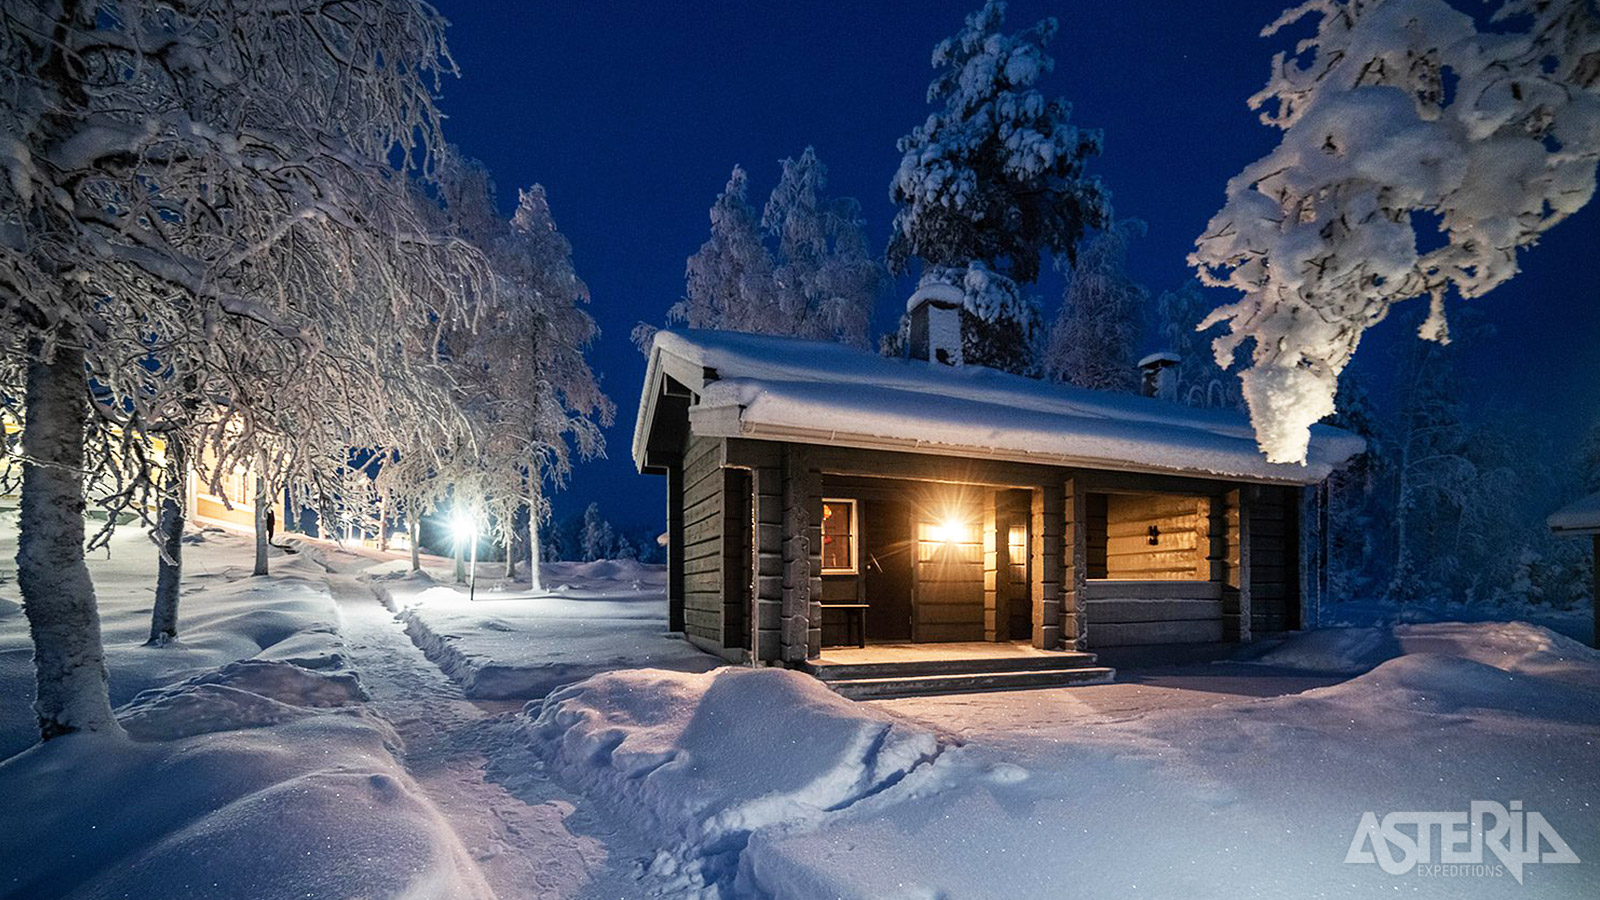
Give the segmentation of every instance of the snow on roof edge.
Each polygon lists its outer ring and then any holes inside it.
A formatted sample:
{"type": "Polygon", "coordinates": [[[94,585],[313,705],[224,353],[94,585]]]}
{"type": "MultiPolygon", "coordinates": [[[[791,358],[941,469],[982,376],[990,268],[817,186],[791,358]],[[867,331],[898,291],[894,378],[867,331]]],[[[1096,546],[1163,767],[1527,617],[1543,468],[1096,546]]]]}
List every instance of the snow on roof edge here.
{"type": "Polygon", "coordinates": [[[1560,509],[1547,518],[1547,525],[1555,532],[1600,533],[1600,493],[1595,493],[1560,509]]]}
{"type": "MultiPolygon", "coordinates": [[[[661,354],[671,354],[682,366],[716,374],[717,380],[690,386],[701,394],[695,430],[704,433],[714,407],[717,436],[766,437],[954,455],[971,454],[1051,465],[1067,465],[1296,484],[1314,484],[1366,447],[1362,438],[1331,426],[1316,425],[1307,465],[1269,464],[1256,446],[1253,431],[1244,415],[1229,411],[1196,409],[1150,398],[1081,389],[975,367],[949,368],[880,356],[870,351],[828,342],[742,333],[692,330],[658,332],[652,352],[650,382],[658,378],[661,354]]],[[[636,461],[640,463],[645,436],[635,430],[636,461]]]]}

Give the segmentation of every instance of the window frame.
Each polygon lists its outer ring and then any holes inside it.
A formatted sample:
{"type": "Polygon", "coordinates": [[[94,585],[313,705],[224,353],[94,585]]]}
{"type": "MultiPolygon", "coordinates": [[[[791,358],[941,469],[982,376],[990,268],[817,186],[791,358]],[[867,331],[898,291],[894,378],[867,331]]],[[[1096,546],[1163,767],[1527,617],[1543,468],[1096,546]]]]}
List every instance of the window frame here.
{"type": "MultiPolygon", "coordinates": [[[[823,497],[823,505],[848,506],[850,510],[849,551],[851,565],[847,567],[829,567],[824,563],[821,572],[823,576],[836,575],[859,575],[861,571],[860,560],[860,539],[861,523],[858,500],[853,498],[833,498],[823,497]]],[[[819,530],[824,526],[819,522],[819,530]]]]}

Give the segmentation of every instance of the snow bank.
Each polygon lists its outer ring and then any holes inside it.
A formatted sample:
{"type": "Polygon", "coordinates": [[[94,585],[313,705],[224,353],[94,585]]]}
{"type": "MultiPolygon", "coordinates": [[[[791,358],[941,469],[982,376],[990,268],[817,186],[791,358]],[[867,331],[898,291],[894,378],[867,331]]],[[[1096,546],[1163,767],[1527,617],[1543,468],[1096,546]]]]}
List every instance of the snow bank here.
{"type": "Polygon", "coordinates": [[[1359,674],[1405,654],[1429,653],[1471,660],[1510,671],[1539,670],[1585,661],[1600,663],[1600,652],[1546,627],[1523,622],[1488,622],[1482,623],[1438,622],[1367,627],[1327,628],[1292,635],[1270,643],[1254,653],[1249,662],[1310,671],[1343,674],[1359,674]]]}
{"type": "Polygon", "coordinates": [[[676,896],[726,884],[750,835],[759,831],[813,828],[838,812],[892,788],[939,757],[943,746],[930,731],[905,724],[882,712],[840,698],[811,677],[787,670],[728,668],[700,674],[646,670],[613,672],[562,689],[528,708],[523,733],[529,746],[559,783],[631,816],[643,830],[660,835],[667,846],[651,867],[676,896]]]}
{"type": "Polygon", "coordinates": [[[397,740],[387,725],[357,707],[340,713],[317,713],[236,689],[198,684],[183,694],[191,704],[155,703],[142,708],[129,725],[133,735],[162,737],[151,742],[80,734],[39,745],[0,764],[0,857],[6,860],[0,893],[19,898],[205,897],[298,898],[408,897],[445,899],[493,897],[460,842],[390,753],[397,740]],[[294,713],[221,724],[242,705],[276,706],[294,713]],[[199,734],[185,718],[193,711],[212,725],[199,734]]]}
{"type": "MultiPolygon", "coordinates": [[[[972,743],[939,761],[915,792],[897,792],[843,811],[822,829],[755,832],[741,857],[740,886],[752,894],[774,898],[959,898],[1079,896],[1185,898],[1291,897],[1366,898],[1404,891],[1408,896],[1454,898],[1595,896],[1600,889],[1600,835],[1592,826],[1600,780],[1592,750],[1600,741],[1600,654],[1533,625],[1408,625],[1394,630],[1395,656],[1347,682],[1283,697],[1052,722],[1048,704],[1037,696],[993,695],[992,704],[1032,704],[1027,726],[972,743]],[[1364,812],[1465,811],[1472,800],[1519,801],[1545,817],[1583,861],[1581,865],[1529,864],[1519,887],[1505,871],[1498,877],[1423,877],[1423,869],[1392,877],[1376,865],[1342,862],[1364,812]]],[[[1372,659],[1384,642],[1359,635],[1294,650],[1302,660],[1319,656],[1343,664],[1372,659]]],[[[886,703],[890,709],[914,711],[921,700],[886,703]]]]}
{"type": "MultiPolygon", "coordinates": [[[[337,900],[360,897],[491,898],[492,893],[456,835],[395,759],[402,743],[389,724],[369,711],[337,627],[339,616],[321,570],[307,558],[278,559],[271,578],[249,578],[252,547],[237,536],[209,535],[185,547],[187,569],[178,643],[145,648],[156,552],[141,533],[129,528],[113,538],[110,554],[90,561],[105,628],[112,692],[126,736],[70,735],[39,746],[31,713],[32,677],[25,621],[0,609],[0,741],[0,754],[28,747],[0,764],[0,896],[31,900],[109,898],[230,897],[337,900]]],[[[15,532],[0,521],[0,543],[14,546],[15,532]]]]}
{"type": "MultiPolygon", "coordinates": [[[[339,611],[324,582],[325,573],[307,556],[274,556],[270,578],[252,578],[253,545],[247,538],[209,531],[185,546],[185,576],[179,617],[180,639],[161,647],[147,647],[158,551],[138,528],[119,529],[106,552],[92,554],[88,564],[97,594],[114,707],[126,704],[143,691],[156,689],[241,659],[277,660],[312,669],[333,671],[348,666],[347,652],[338,633],[339,611]]],[[[23,615],[7,615],[0,605],[0,758],[21,751],[38,739],[30,704],[34,695],[31,641],[23,615]]],[[[4,594],[12,576],[16,542],[15,516],[0,516],[0,597],[18,599],[4,594]]]]}
{"type": "Polygon", "coordinates": [[[473,699],[537,699],[560,686],[616,669],[658,668],[702,673],[722,663],[667,630],[664,567],[625,561],[549,564],[543,572],[549,591],[533,594],[523,585],[481,585],[474,602],[458,587],[441,585],[425,572],[371,579],[370,583],[403,623],[414,643],[473,699]]]}

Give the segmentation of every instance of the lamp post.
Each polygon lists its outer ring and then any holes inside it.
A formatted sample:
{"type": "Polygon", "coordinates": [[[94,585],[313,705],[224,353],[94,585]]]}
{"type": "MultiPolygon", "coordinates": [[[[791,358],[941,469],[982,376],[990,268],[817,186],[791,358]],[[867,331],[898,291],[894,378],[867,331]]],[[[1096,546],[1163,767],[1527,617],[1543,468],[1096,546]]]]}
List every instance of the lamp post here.
{"type": "Polygon", "coordinates": [[[452,528],[458,547],[462,540],[470,541],[470,560],[468,572],[469,594],[469,601],[475,600],[475,573],[477,554],[477,532],[475,520],[468,516],[458,512],[452,523],[452,528]]]}

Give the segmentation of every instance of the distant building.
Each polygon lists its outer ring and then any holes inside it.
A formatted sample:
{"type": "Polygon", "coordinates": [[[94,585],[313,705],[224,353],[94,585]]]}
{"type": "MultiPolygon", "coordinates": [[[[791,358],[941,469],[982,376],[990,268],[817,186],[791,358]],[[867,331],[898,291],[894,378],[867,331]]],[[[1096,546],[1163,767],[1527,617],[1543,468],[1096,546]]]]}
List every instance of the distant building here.
{"type": "Polygon", "coordinates": [[[1600,648],[1600,493],[1596,493],[1559,510],[1548,518],[1547,523],[1555,534],[1590,538],[1593,545],[1593,584],[1591,593],[1596,609],[1592,644],[1600,648]]]}

